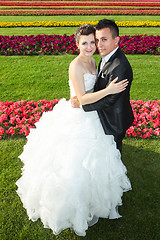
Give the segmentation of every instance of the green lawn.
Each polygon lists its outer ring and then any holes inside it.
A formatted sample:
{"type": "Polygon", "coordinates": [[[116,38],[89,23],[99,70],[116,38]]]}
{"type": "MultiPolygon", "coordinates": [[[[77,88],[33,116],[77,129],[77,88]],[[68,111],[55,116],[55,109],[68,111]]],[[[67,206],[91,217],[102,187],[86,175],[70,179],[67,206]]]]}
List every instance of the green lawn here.
{"type": "MultiPolygon", "coordinates": [[[[63,55],[58,56],[0,56],[0,95],[2,101],[8,101],[27,100],[38,100],[42,99],[51,100],[56,98],[58,99],[64,97],[68,99],[69,97],[68,74],[68,69],[70,62],[77,56],[63,55]]],[[[134,78],[131,90],[131,99],[136,100],[140,99],[145,101],[151,99],[158,100],[160,95],[160,90],[156,87],[159,85],[160,67],[159,56],[149,55],[127,55],[133,69],[134,78]]],[[[100,59],[98,55],[94,55],[97,65],[100,59]]]]}
{"type": "Polygon", "coordinates": [[[14,139],[2,140],[0,145],[1,173],[0,177],[1,191],[1,202],[0,206],[1,214],[0,222],[1,226],[1,240],[50,240],[52,239],[67,240],[83,239],[94,240],[160,240],[159,226],[160,222],[159,215],[160,185],[159,181],[160,175],[159,168],[160,170],[160,150],[157,140],[144,140],[128,138],[124,139],[123,152],[122,159],[128,170],[128,176],[132,183],[133,190],[124,194],[123,199],[123,206],[119,207],[119,211],[123,218],[116,220],[108,220],[102,219],[94,226],[88,229],[86,238],[78,237],[68,229],[64,231],[58,236],[54,236],[51,230],[45,229],[39,219],[37,222],[29,221],[26,212],[23,208],[22,204],[16,192],[16,187],[15,183],[18,179],[20,177],[22,164],[18,157],[22,151],[26,141],[23,137],[22,139],[14,139]]]}
{"type": "MultiPolygon", "coordinates": [[[[39,35],[46,34],[51,35],[55,34],[59,35],[63,35],[64,33],[68,35],[75,34],[76,31],[78,27],[47,27],[39,27],[35,28],[33,27],[30,27],[26,28],[0,28],[0,35],[10,35],[8,36],[16,35],[36,35],[34,36],[41,34],[39,35]]],[[[157,28],[143,28],[137,27],[131,28],[121,27],[120,30],[120,36],[125,35],[145,34],[150,35],[160,35],[160,28],[156,27],[157,28]]]]}
{"type": "Polygon", "coordinates": [[[105,18],[118,20],[116,21],[147,21],[145,20],[154,21],[160,21],[160,16],[141,15],[141,16],[122,15],[116,15],[110,16],[112,15],[106,15],[80,16],[77,15],[73,16],[67,16],[64,15],[60,16],[0,16],[0,21],[8,22],[27,21],[94,21],[99,20],[105,18]]]}
{"type": "MultiPolygon", "coordinates": [[[[128,170],[128,175],[131,181],[133,190],[124,194],[123,199],[123,205],[119,209],[120,213],[123,217],[117,220],[108,220],[102,219],[94,226],[88,229],[86,238],[76,236],[70,229],[63,231],[59,236],[54,236],[51,230],[44,229],[40,220],[34,223],[30,221],[16,192],[16,187],[15,183],[21,175],[21,171],[22,163],[18,157],[21,153],[26,142],[26,138],[20,138],[16,137],[0,141],[0,205],[0,239],[5,240],[78,240],[82,239],[93,240],[160,240],[159,228],[160,224],[159,212],[160,196],[160,170],[160,145],[158,139],[150,139],[126,138],[124,139],[122,159],[128,170]]],[[[69,99],[68,74],[68,68],[69,64],[75,56],[64,55],[62,56],[0,56],[0,101],[8,101],[28,100],[32,99],[36,101],[42,99],[50,100],[64,97],[69,99]]],[[[135,100],[140,99],[146,101],[150,99],[158,100],[160,95],[159,88],[159,82],[160,70],[159,56],[147,55],[127,55],[133,69],[134,74],[134,78],[131,90],[131,99],[135,100]]],[[[59,20],[83,21],[84,20],[97,20],[105,16],[87,16],[82,17],[76,16],[42,17],[0,17],[0,21],[12,21],[59,20]]],[[[117,20],[150,20],[154,20],[158,21],[159,17],[143,16],[112,16],[117,20]]],[[[156,28],[132,28],[135,35],[137,30],[139,34],[150,29],[154,35],[159,34],[156,28]]],[[[29,33],[29,28],[22,28],[17,31],[17,34],[22,35],[29,33]]],[[[74,28],[64,28],[60,34],[66,33],[71,36],[74,28]]],[[[31,32],[39,33],[44,29],[33,28],[31,32]]],[[[12,30],[17,30],[15,29],[0,29],[0,34],[5,30],[12,34],[12,30]]],[[[99,62],[100,57],[95,55],[96,62],[99,62]]],[[[60,27],[54,30],[59,32],[60,27]]],[[[53,31],[49,27],[47,31],[53,31]]],[[[128,29],[124,28],[127,34],[128,29]]]]}
{"type": "MultiPolygon", "coordinates": [[[[68,35],[74,34],[77,29],[77,27],[64,27],[66,28],[58,27],[50,27],[48,28],[44,27],[34,28],[30,27],[28,28],[0,28],[0,35],[28,35],[49,34],[58,34],[63,35],[64,33],[68,35]]],[[[147,21],[145,20],[154,21],[160,21],[160,16],[140,16],[142,17],[136,16],[67,16],[67,21],[96,21],[105,18],[113,19],[117,21],[147,21]]],[[[28,21],[66,21],[66,16],[0,16],[0,21],[3,22],[9,22],[28,21]]],[[[120,30],[120,35],[131,35],[140,34],[155,35],[159,35],[160,33],[160,28],[143,28],[135,27],[131,28],[121,27],[120,30]]]]}

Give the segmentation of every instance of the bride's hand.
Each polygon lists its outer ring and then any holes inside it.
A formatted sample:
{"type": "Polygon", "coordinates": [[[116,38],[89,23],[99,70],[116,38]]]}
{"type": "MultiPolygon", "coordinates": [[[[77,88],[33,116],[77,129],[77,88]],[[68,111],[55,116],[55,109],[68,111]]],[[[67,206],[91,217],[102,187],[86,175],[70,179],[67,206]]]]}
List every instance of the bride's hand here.
{"type": "Polygon", "coordinates": [[[123,80],[117,83],[116,83],[118,79],[118,77],[117,77],[107,86],[107,90],[109,91],[109,94],[114,94],[119,93],[125,90],[128,84],[128,80],[126,79],[123,80]]]}

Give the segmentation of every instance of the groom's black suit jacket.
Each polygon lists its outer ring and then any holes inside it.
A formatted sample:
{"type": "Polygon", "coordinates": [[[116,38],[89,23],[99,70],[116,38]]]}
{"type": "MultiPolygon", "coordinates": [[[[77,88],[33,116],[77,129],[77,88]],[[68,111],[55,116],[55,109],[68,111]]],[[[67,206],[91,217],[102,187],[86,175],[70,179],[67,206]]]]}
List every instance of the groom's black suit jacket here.
{"type": "MultiPolygon", "coordinates": [[[[122,80],[127,78],[129,82],[127,88],[122,92],[117,94],[113,94],[109,95],[94,103],[85,105],[82,106],[85,111],[90,111],[97,110],[99,117],[105,132],[105,134],[109,135],[113,135],[117,136],[118,135],[125,134],[125,132],[131,125],[134,119],[132,109],[130,103],[130,91],[131,83],[133,79],[133,74],[132,69],[126,57],[120,49],[118,48],[116,52],[112,55],[108,62],[103,67],[102,71],[99,70],[97,80],[94,89],[96,91],[103,89],[113,80],[118,76],[118,82],[122,80]]],[[[99,66],[100,69],[100,63],[99,66]]]]}

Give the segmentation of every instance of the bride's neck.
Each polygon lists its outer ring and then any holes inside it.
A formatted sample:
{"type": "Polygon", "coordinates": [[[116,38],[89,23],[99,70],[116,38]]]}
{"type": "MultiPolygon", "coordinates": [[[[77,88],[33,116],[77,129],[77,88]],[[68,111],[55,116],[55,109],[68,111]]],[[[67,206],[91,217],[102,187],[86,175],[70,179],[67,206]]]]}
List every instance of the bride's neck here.
{"type": "Polygon", "coordinates": [[[85,63],[91,63],[92,59],[92,56],[87,56],[80,54],[79,53],[79,58],[85,63]]]}

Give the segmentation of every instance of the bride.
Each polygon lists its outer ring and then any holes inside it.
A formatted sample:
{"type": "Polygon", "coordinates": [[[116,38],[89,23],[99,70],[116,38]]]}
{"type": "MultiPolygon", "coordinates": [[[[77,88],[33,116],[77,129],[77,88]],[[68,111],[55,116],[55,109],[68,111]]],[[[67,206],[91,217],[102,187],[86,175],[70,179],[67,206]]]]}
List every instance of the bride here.
{"type": "MultiPolygon", "coordinates": [[[[130,181],[126,175],[126,169],[121,160],[121,154],[117,148],[113,135],[105,135],[96,111],[88,112],[84,112],[82,108],[72,108],[70,100],[61,99],[52,111],[43,113],[42,117],[36,125],[36,129],[31,129],[27,142],[22,153],[19,157],[24,164],[21,177],[16,183],[18,188],[17,192],[30,219],[35,222],[39,217],[45,227],[52,229],[54,234],[58,234],[63,230],[67,228],[73,229],[78,236],[85,236],[87,228],[97,222],[99,218],[108,218],[113,219],[121,217],[118,212],[117,206],[122,205],[121,198],[124,192],[131,189],[130,181]]],[[[71,97],[77,96],[80,103],[84,105],[97,101],[105,96],[123,91],[127,85],[126,80],[116,83],[117,78],[107,87],[100,91],[92,93],[94,85],[96,81],[96,64],[92,56],[96,49],[95,40],[95,31],[94,27],[88,24],[83,24],[77,31],[75,35],[77,45],[79,49],[80,53],[71,63],[69,69],[69,81],[71,97]]]]}

